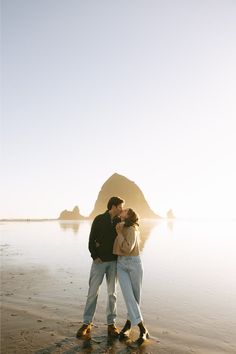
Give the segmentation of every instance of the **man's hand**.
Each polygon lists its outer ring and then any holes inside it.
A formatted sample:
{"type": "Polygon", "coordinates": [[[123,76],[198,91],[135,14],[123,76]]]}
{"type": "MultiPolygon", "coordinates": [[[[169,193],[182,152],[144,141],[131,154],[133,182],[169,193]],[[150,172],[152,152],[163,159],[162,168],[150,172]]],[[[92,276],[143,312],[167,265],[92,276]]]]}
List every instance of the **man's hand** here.
{"type": "Polygon", "coordinates": [[[95,259],[94,262],[97,264],[104,263],[102,261],[99,257],[95,259]]]}

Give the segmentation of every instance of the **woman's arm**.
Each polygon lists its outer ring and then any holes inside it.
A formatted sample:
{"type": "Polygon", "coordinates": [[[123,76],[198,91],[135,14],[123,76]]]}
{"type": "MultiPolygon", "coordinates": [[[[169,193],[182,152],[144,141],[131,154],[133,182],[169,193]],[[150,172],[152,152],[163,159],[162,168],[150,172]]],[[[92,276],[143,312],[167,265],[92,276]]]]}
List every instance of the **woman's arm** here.
{"type": "Polygon", "coordinates": [[[130,254],[134,248],[137,241],[137,233],[134,227],[131,226],[129,227],[128,228],[126,236],[124,238],[123,231],[124,226],[119,225],[117,228],[117,234],[118,232],[117,239],[121,251],[127,254],[130,254]]]}

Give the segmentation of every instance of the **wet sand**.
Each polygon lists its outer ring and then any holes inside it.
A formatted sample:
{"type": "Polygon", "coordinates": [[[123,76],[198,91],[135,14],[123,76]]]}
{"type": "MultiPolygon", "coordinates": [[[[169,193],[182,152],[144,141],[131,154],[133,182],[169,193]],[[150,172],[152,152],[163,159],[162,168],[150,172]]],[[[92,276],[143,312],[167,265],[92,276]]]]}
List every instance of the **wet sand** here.
{"type": "MultiPolygon", "coordinates": [[[[122,343],[117,340],[110,342],[106,335],[105,313],[106,309],[106,287],[104,282],[100,291],[91,339],[76,339],[75,335],[80,326],[88,288],[88,280],[90,259],[88,254],[84,251],[87,247],[87,235],[90,225],[81,224],[80,233],[76,234],[74,229],[63,230],[58,234],[58,224],[16,225],[15,229],[8,225],[4,226],[5,235],[1,247],[2,256],[1,279],[1,354],[24,354],[33,353],[40,354],[61,353],[65,354],[80,353],[118,353],[201,354],[236,353],[235,330],[235,301],[234,290],[223,273],[221,278],[217,267],[217,278],[224,288],[223,295],[217,294],[219,283],[211,282],[207,272],[206,262],[198,278],[193,261],[187,260],[192,267],[176,267],[181,262],[173,263],[173,254],[170,258],[170,244],[176,243],[174,247],[176,258],[178,246],[181,251],[186,240],[181,244],[180,236],[174,240],[173,235],[166,234],[162,244],[159,229],[154,229],[154,236],[147,237],[143,257],[145,268],[143,289],[142,312],[151,337],[146,343],[139,347],[135,346],[133,342],[138,336],[137,328],[132,330],[131,342],[122,343]],[[157,241],[159,250],[158,257],[153,257],[150,264],[150,255],[157,241]],[[48,235],[56,235],[51,244],[48,235]],[[168,260],[165,256],[165,246],[167,250],[168,260]],[[36,237],[36,229],[41,238],[36,237]],[[148,271],[154,267],[155,271],[148,271]],[[56,244],[59,251],[54,248],[56,244]]],[[[119,286],[118,289],[118,314],[117,324],[120,329],[126,320],[126,311],[119,286]]],[[[233,269],[229,257],[227,268],[233,269]]],[[[196,252],[196,244],[193,251],[196,252]]]]}
{"type": "MultiPolygon", "coordinates": [[[[71,296],[73,292],[73,286],[72,275],[64,270],[60,271],[61,279],[56,279],[48,274],[47,270],[38,268],[32,265],[30,268],[3,267],[1,282],[2,288],[1,299],[2,305],[1,324],[2,328],[1,353],[11,354],[36,353],[40,354],[53,353],[72,353],[76,352],[87,353],[154,353],[161,348],[156,338],[151,338],[147,344],[137,347],[132,343],[121,343],[119,340],[109,341],[106,335],[106,325],[102,321],[102,309],[98,307],[95,320],[95,325],[92,330],[92,335],[90,340],[87,338],[80,340],[75,338],[76,331],[81,325],[82,314],[84,303],[79,298],[71,296]]],[[[132,337],[133,341],[138,335],[138,331],[133,331],[132,337]]],[[[180,351],[183,353],[189,353],[189,351],[180,351]]],[[[163,347],[163,353],[167,352],[163,347]]],[[[123,323],[120,319],[120,326],[123,323]]],[[[87,284],[83,284],[85,289],[87,284]]]]}
{"type": "MultiPolygon", "coordinates": [[[[78,297],[79,293],[84,294],[88,284],[83,284],[73,281],[73,274],[61,268],[60,273],[52,275],[47,270],[33,266],[25,268],[3,267],[2,278],[2,292],[1,296],[2,308],[1,324],[2,328],[1,354],[18,354],[35,353],[39,354],[60,353],[68,354],[73,353],[167,353],[179,354],[208,353],[233,353],[234,348],[227,344],[223,345],[217,338],[207,340],[203,338],[173,332],[159,327],[157,322],[156,326],[149,326],[151,337],[146,343],[138,347],[133,343],[122,343],[117,340],[109,341],[106,335],[106,326],[104,322],[105,305],[102,307],[101,300],[105,303],[105,288],[102,294],[95,318],[95,325],[92,330],[91,340],[85,339],[75,339],[76,330],[80,327],[84,304],[84,296],[78,297]]],[[[134,328],[131,338],[134,342],[138,335],[138,331],[134,328]]],[[[118,320],[118,326],[122,326],[126,318],[121,316],[118,320]]],[[[149,315],[145,313],[146,323],[149,323],[149,315]]]]}

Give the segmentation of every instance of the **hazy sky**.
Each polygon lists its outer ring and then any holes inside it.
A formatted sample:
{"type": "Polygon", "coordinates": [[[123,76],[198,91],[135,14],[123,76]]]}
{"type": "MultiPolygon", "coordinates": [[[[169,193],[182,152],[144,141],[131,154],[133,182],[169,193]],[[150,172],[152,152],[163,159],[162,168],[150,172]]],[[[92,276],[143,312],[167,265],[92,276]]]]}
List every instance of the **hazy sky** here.
{"type": "Polygon", "coordinates": [[[171,207],[177,216],[236,216],[236,158],[236,0],[134,0],[2,0],[2,37],[3,117],[1,125],[2,185],[0,218],[9,217],[57,217],[61,210],[79,205],[82,214],[88,215],[91,211],[101,186],[114,172],[124,175],[139,185],[153,210],[162,215],[171,207]]]}

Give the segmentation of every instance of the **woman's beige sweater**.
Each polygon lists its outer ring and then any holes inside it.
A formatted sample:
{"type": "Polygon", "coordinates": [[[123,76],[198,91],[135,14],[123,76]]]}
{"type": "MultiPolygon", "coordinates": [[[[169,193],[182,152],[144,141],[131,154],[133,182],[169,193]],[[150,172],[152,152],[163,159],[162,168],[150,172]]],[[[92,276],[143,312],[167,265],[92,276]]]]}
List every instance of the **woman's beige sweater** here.
{"type": "Polygon", "coordinates": [[[113,254],[123,256],[137,256],[140,254],[139,245],[139,231],[137,226],[131,226],[129,227],[123,227],[122,231],[119,232],[115,240],[113,248],[113,254]]]}

